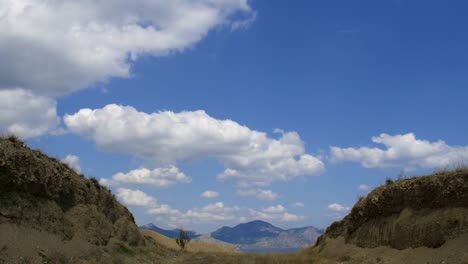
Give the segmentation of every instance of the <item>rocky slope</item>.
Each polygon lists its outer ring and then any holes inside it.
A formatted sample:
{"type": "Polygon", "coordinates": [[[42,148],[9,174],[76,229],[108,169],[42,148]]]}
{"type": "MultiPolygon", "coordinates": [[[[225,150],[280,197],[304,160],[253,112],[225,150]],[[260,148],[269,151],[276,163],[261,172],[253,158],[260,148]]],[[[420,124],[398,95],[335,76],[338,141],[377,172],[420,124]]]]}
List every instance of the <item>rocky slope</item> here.
{"type": "Polygon", "coordinates": [[[144,246],[145,241],[134,222],[132,214],[123,206],[119,203],[108,189],[102,186],[94,179],[87,179],[56,159],[48,157],[37,150],[30,149],[22,142],[14,137],[0,138],[0,249],[0,264],[4,258],[11,259],[16,256],[30,257],[32,262],[39,257],[50,254],[61,255],[85,255],[98,248],[118,243],[133,246],[144,246]]]}
{"type": "Polygon", "coordinates": [[[223,227],[211,233],[211,236],[216,239],[229,243],[234,244],[253,244],[260,240],[260,239],[277,237],[283,230],[269,223],[262,221],[259,220],[246,223],[240,224],[234,227],[223,227]]]}
{"type": "Polygon", "coordinates": [[[468,252],[468,169],[458,169],[453,171],[443,171],[427,176],[416,177],[408,179],[400,179],[394,182],[389,179],[386,184],[375,189],[365,197],[360,198],[351,211],[342,221],[333,223],[317,241],[316,246],[312,251],[319,255],[336,254],[341,251],[361,255],[371,254],[380,251],[378,259],[382,259],[386,252],[394,252],[387,258],[395,260],[399,255],[412,259],[411,263],[425,263],[426,259],[437,256],[442,261],[451,258],[455,261],[449,263],[463,263],[465,257],[464,252],[468,252]],[[416,252],[427,252],[420,256],[416,252]],[[403,253],[395,253],[399,250],[403,253]]]}

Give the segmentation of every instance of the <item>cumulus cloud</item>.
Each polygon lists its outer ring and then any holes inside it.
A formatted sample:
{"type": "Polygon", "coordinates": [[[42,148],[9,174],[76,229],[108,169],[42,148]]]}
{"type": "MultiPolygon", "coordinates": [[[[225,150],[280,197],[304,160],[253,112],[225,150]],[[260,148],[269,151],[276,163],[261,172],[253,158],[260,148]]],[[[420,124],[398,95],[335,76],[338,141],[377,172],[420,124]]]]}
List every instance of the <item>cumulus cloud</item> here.
{"type": "Polygon", "coordinates": [[[75,155],[69,154],[63,159],[61,161],[68,165],[68,166],[74,170],[78,173],[81,173],[80,161],[79,157],[75,155]]]}
{"type": "Polygon", "coordinates": [[[328,209],[333,211],[342,212],[348,211],[352,208],[336,203],[331,203],[333,204],[328,205],[328,209]]]}
{"type": "Polygon", "coordinates": [[[268,201],[272,201],[277,199],[278,198],[278,194],[270,190],[258,189],[239,189],[237,192],[238,195],[244,197],[254,197],[260,200],[268,201]]]}
{"type": "Polygon", "coordinates": [[[297,202],[293,204],[294,207],[303,208],[305,206],[304,203],[300,202],[297,202]]]}
{"type": "Polygon", "coordinates": [[[214,198],[219,196],[219,193],[215,191],[212,191],[208,190],[204,192],[201,195],[201,197],[206,198],[214,198]]]}
{"type": "Polygon", "coordinates": [[[62,95],[91,86],[98,82],[104,82],[113,77],[131,77],[131,64],[143,55],[161,56],[185,50],[198,42],[212,29],[218,26],[227,25],[237,28],[250,23],[255,17],[255,13],[250,7],[247,0],[201,0],[197,1],[185,0],[172,1],[160,0],[147,1],[143,0],[128,1],[124,0],[106,0],[100,1],[84,0],[51,1],[35,0],[0,0],[0,88],[11,87],[21,87],[52,96],[62,95]]]}
{"type": "Polygon", "coordinates": [[[286,212],[282,214],[280,219],[282,219],[279,221],[286,222],[295,222],[303,220],[304,218],[305,217],[294,214],[286,212]]]}
{"type": "Polygon", "coordinates": [[[189,111],[177,113],[166,111],[150,114],[137,111],[134,107],[111,104],[101,109],[82,109],[78,112],[64,117],[65,124],[71,132],[93,140],[99,148],[109,151],[126,152],[147,160],[163,165],[174,164],[178,161],[183,161],[207,158],[215,158],[223,164],[226,170],[217,177],[221,180],[235,179],[240,186],[266,186],[275,181],[286,181],[302,175],[307,176],[317,175],[324,170],[324,165],[320,159],[305,153],[303,141],[296,132],[288,132],[280,134],[278,138],[271,138],[266,133],[252,130],[231,120],[219,120],[212,117],[203,111],[189,111]]]}
{"type": "Polygon", "coordinates": [[[279,205],[266,208],[260,211],[249,208],[234,206],[227,206],[222,202],[208,204],[203,207],[190,209],[184,212],[174,209],[168,205],[156,206],[146,211],[147,214],[163,217],[169,222],[179,225],[186,224],[197,224],[221,222],[225,224],[230,223],[236,224],[240,222],[244,222],[254,220],[263,220],[271,222],[294,222],[303,220],[305,217],[289,213],[287,211],[283,206],[279,205]]]}
{"type": "Polygon", "coordinates": [[[270,222],[296,222],[305,219],[305,217],[287,212],[286,208],[281,205],[276,205],[278,206],[271,206],[267,208],[265,208],[261,211],[257,211],[250,209],[250,216],[249,214],[250,219],[257,219],[264,220],[270,222]]]}
{"type": "Polygon", "coordinates": [[[126,205],[131,206],[135,206],[146,207],[155,206],[156,204],[156,199],[139,190],[135,190],[123,188],[119,188],[117,191],[117,195],[116,195],[119,200],[120,201],[126,205]]]}
{"type": "Polygon", "coordinates": [[[372,138],[372,142],[385,145],[385,149],[364,147],[356,148],[347,148],[331,147],[331,161],[335,162],[340,161],[351,161],[360,163],[363,167],[372,168],[404,167],[405,169],[426,168],[438,168],[452,166],[468,160],[468,146],[451,146],[440,140],[433,142],[417,139],[413,133],[409,133],[402,135],[396,135],[392,136],[387,134],[381,134],[380,136],[372,138]]]}
{"type": "Polygon", "coordinates": [[[358,190],[363,191],[367,191],[371,190],[371,186],[364,184],[362,184],[358,186],[358,190]]]}
{"type": "Polygon", "coordinates": [[[155,215],[180,215],[180,211],[176,209],[174,209],[170,206],[166,204],[161,204],[163,205],[156,206],[146,211],[146,214],[155,215]]]}
{"type": "Polygon", "coordinates": [[[165,215],[169,218],[171,222],[190,223],[206,223],[219,221],[223,221],[234,220],[236,217],[236,212],[240,212],[241,209],[238,207],[227,207],[221,202],[217,202],[215,203],[209,204],[201,208],[196,208],[187,210],[186,212],[182,212],[167,205],[163,205],[152,208],[146,211],[147,214],[154,215],[165,215]]]}
{"type": "Polygon", "coordinates": [[[195,45],[214,28],[222,26],[231,26],[232,29],[245,27],[254,21],[256,13],[245,0],[201,0],[197,1],[185,0],[172,1],[160,0],[136,0],[132,1],[120,0],[78,0],[56,1],[32,0],[0,0],[0,113],[0,133],[13,133],[25,139],[47,134],[55,130],[60,120],[56,115],[54,98],[106,82],[112,77],[125,78],[132,76],[131,66],[140,57],[145,55],[162,56],[182,51],[195,45]],[[13,87],[25,90],[12,90],[13,87]]]}
{"type": "Polygon", "coordinates": [[[218,203],[209,204],[199,209],[200,208],[191,209],[184,213],[184,217],[191,220],[192,222],[197,223],[209,222],[224,221],[234,220],[236,217],[236,213],[240,211],[240,207],[227,207],[221,202],[216,202],[218,203]]]}
{"type": "Polygon", "coordinates": [[[268,213],[282,213],[286,211],[285,207],[281,206],[283,205],[278,205],[276,206],[271,206],[262,210],[265,212],[268,213]]]}
{"type": "Polygon", "coordinates": [[[150,185],[158,187],[166,187],[171,186],[177,183],[191,183],[191,178],[180,172],[178,168],[174,166],[169,166],[162,168],[158,168],[151,170],[144,168],[133,170],[127,173],[117,173],[111,177],[117,183],[127,184],[146,185],[150,185]]]}
{"type": "Polygon", "coordinates": [[[10,89],[8,90],[0,90],[0,133],[7,134],[14,134],[21,138],[25,139],[52,133],[57,132],[60,123],[60,119],[57,115],[56,110],[56,102],[52,99],[45,97],[36,95],[29,91],[21,89],[10,89]]]}
{"type": "Polygon", "coordinates": [[[99,180],[99,184],[103,186],[105,186],[109,188],[114,187],[118,185],[115,181],[104,178],[102,178],[99,180]]]}

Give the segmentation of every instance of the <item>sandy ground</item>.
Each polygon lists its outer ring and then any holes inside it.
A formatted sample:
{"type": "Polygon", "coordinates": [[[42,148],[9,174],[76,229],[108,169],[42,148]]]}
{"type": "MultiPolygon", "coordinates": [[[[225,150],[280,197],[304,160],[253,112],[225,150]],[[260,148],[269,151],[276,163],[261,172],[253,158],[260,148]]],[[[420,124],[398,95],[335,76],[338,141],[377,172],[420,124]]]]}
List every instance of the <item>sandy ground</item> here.
{"type": "Polygon", "coordinates": [[[307,254],[311,256],[315,261],[312,263],[323,264],[347,263],[354,264],[354,263],[371,264],[375,263],[382,264],[398,263],[409,264],[468,264],[468,233],[457,238],[450,240],[445,243],[439,248],[434,249],[423,247],[398,250],[388,247],[366,248],[362,248],[349,244],[344,244],[344,238],[340,237],[336,239],[328,239],[323,248],[315,248],[307,250],[307,254]]]}
{"type": "MultiPolygon", "coordinates": [[[[295,254],[251,254],[229,253],[219,248],[212,248],[204,252],[198,249],[191,252],[181,253],[174,251],[170,255],[165,251],[155,262],[151,261],[145,263],[185,263],[190,264],[229,263],[236,264],[249,263],[254,264],[273,263],[298,264],[302,263],[319,264],[338,264],[342,263],[357,264],[388,264],[392,263],[413,264],[468,264],[468,233],[455,239],[449,240],[439,248],[433,249],[422,247],[412,249],[398,250],[389,247],[361,248],[351,244],[344,243],[344,238],[327,239],[322,247],[307,249],[295,254]],[[213,252],[219,249],[223,252],[213,252]]],[[[91,247],[85,241],[73,240],[66,242],[62,241],[59,237],[43,232],[34,229],[7,224],[0,224],[0,263],[41,263],[41,255],[53,255],[58,249],[63,255],[74,256],[79,256],[96,249],[91,247]],[[20,262],[23,260],[29,260],[32,262],[20,262]]],[[[131,260],[124,263],[143,263],[131,261],[139,258],[140,252],[136,252],[126,256],[131,260]]],[[[208,247],[217,246],[204,244],[203,246],[208,247]]],[[[142,261],[147,257],[141,256],[142,261]]],[[[91,264],[100,262],[87,262],[91,264]]]]}
{"type": "Polygon", "coordinates": [[[73,239],[69,241],[63,241],[59,236],[27,227],[24,227],[12,224],[0,224],[0,264],[2,259],[7,263],[17,263],[22,260],[26,261],[37,262],[42,260],[41,255],[49,256],[59,253],[66,256],[82,256],[89,253],[93,248],[90,244],[85,241],[78,239],[73,239]]]}

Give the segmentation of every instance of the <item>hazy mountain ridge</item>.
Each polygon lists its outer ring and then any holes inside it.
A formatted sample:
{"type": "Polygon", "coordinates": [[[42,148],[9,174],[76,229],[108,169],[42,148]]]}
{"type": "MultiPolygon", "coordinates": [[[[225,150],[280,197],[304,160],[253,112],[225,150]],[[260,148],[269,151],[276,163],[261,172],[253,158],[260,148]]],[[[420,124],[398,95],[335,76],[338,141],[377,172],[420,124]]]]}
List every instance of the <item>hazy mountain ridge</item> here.
{"type": "Polygon", "coordinates": [[[240,224],[234,227],[223,227],[211,233],[211,236],[216,239],[226,242],[234,244],[253,244],[257,242],[261,239],[270,238],[274,238],[280,235],[284,230],[274,226],[272,224],[259,220],[246,223],[240,224]]]}
{"type": "MultiPolygon", "coordinates": [[[[170,238],[176,238],[179,234],[179,229],[176,229],[168,230],[160,228],[152,223],[151,223],[138,227],[141,229],[146,230],[150,230],[158,233],[170,238]]],[[[198,237],[202,235],[200,234],[199,234],[195,231],[186,231],[191,239],[197,238],[198,237]]]]}
{"type": "Polygon", "coordinates": [[[298,228],[285,230],[285,232],[281,232],[277,237],[265,239],[262,239],[254,244],[260,248],[303,248],[312,245],[316,240],[322,233],[323,231],[314,227],[305,227],[303,228],[298,228]]]}
{"type": "Polygon", "coordinates": [[[218,240],[238,245],[241,250],[262,249],[276,249],[274,250],[301,248],[312,245],[321,234],[321,230],[311,226],[307,227],[289,229],[285,230],[263,221],[258,220],[238,225],[234,227],[223,227],[210,234],[212,237],[218,240]]]}
{"type": "MultiPolygon", "coordinates": [[[[289,229],[285,230],[264,221],[257,220],[246,223],[243,223],[233,227],[222,227],[212,233],[203,235],[198,234],[194,231],[189,231],[189,235],[196,240],[224,244],[233,246],[242,250],[250,251],[256,249],[260,249],[264,250],[271,249],[277,250],[286,249],[297,249],[306,247],[314,244],[318,236],[322,234],[322,230],[316,228],[311,226],[307,227],[289,229]]],[[[142,229],[146,229],[154,231],[169,237],[174,238],[178,235],[178,230],[166,230],[158,227],[151,223],[140,227],[142,229]]]]}

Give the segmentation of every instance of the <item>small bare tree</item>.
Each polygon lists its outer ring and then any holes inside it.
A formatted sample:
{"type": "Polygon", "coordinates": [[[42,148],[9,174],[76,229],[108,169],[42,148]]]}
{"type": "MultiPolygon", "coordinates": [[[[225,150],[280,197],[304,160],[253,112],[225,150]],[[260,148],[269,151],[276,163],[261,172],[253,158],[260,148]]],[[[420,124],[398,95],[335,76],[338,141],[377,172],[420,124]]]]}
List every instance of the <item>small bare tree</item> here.
{"type": "Polygon", "coordinates": [[[175,238],[176,243],[178,244],[181,249],[182,252],[183,250],[184,252],[185,248],[190,241],[191,240],[190,237],[187,232],[182,229],[179,229],[179,236],[175,238]]]}

